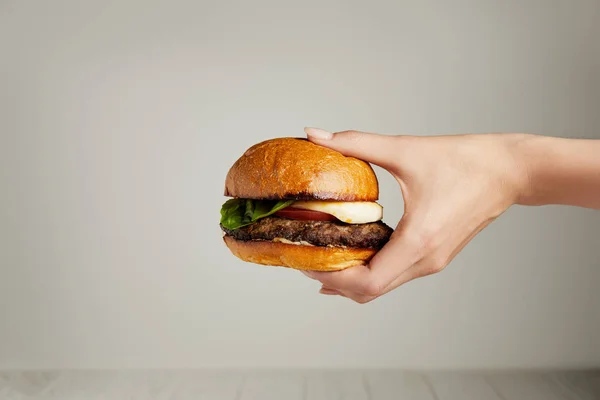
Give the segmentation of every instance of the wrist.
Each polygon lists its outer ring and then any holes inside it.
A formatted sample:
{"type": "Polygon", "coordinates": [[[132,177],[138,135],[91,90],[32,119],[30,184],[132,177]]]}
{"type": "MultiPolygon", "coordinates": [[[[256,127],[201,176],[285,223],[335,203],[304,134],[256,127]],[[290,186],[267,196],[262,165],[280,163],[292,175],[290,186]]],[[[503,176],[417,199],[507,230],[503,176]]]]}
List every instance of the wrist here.
{"type": "Polygon", "coordinates": [[[539,172],[543,167],[544,151],[542,150],[542,143],[546,138],[539,136],[528,134],[514,134],[511,147],[511,153],[517,176],[518,176],[515,199],[515,204],[524,205],[536,205],[539,192],[539,180],[538,178],[539,172]]]}
{"type": "MultiPolygon", "coordinates": [[[[500,154],[500,165],[502,165],[502,181],[504,183],[508,206],[515,204],[525,204],[529,202],[533,199],[535,191],[534,185],[535,179],[534,177],[537,166],[535,151],[536,147],[535,143],[539,137],[534,135],[518,133],[506,133],[495,135],[502,145],[499,147],[504,149],[500,154]]],[[[498,141],[493,145],[498,147],[498,141]]]]}

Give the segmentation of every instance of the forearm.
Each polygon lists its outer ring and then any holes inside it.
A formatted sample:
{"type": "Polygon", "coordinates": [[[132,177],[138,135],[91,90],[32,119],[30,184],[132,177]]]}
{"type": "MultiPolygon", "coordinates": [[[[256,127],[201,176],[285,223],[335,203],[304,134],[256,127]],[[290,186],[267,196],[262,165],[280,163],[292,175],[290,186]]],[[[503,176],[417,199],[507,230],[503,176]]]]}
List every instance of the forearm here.
{"type": "Polygon", "coordinates": [[[570,139],[539,136],[526,136],[519,146],[518,161],[522,169],[527,176],[527,185],[519,199],[519,203],[525,205],[543,205],[558,204],[600,209],[600,140],[570,139]]]}

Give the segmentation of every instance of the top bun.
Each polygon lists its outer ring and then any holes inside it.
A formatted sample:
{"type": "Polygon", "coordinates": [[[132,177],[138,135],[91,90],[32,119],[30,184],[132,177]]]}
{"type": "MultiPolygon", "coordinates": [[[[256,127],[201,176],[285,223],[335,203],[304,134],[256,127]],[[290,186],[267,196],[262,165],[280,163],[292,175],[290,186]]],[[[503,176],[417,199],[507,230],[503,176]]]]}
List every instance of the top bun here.
{"type": "Polygon", "coordinates": [[[376,201],[379,195],[377,178],[371,166],[364,161],[351,157],[347,157],[338,152],[301,138],[278,138],[261,142],[249,148],[233,165],[226,176],[225,189],[225,196],[240,198],[279,200],[287,199],[294,200],[372,201],[376,201]]]}

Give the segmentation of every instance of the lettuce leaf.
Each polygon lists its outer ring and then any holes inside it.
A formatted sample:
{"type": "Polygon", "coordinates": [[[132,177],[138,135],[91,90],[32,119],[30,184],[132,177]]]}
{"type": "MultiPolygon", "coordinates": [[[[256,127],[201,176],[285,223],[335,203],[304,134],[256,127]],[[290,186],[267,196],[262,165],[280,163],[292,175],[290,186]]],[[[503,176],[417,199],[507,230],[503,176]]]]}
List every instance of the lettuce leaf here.
{"type": "Polygon", "coordinates": [[[295,200],[278,201],[242,199],[234,198],[226,201],[223,205],[220,212],[221,216],[220,223],[226,228],[231,230],[252,224],[259,219],[266,217],[292,204],[295,200]]]}

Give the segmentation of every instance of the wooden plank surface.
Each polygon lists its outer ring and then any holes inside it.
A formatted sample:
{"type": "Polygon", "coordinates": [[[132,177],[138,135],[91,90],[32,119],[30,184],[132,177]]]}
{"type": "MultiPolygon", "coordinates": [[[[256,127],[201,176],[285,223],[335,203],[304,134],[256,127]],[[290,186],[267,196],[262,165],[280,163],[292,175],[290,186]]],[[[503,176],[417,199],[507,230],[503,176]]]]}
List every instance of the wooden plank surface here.
{"type": "Polygon", "coordinates": [[[365,377],[363,373],[354,371],[319,371],[306,374],[307,383],[306,400],[335,400],[339,399],[348,400],[371,400],[365,384],[365,377]]]}
{"type": "Polygon", "coordinates": [[[509,400],[571,400],[555,383],[548,379],[544,374],[530,373],[504,373],[491,375],[485,377],[486,381],[502,395],[504,399],[509,400]]]}
{"type": "Polygon", "coordinates": [[[455,400],[474,399],[497,400],[503,400],[501,396],[490,386],[482,376],[474,374],[448,373],[432,373],[426,374],[426,378],[430,382],[438,400],[455,400]]]}
{"type": "Polygon", "coordinates": [[[101,399],[222,400],[400,400],[404,399],[419,400],[600,400],[600,372],[508,373],[495,374],[485,373],[419,373],[400,371],[270,371],[193,371],[71,371],[31,372],[8,371],[0,372],[0,400],[41,399],[83,399],[90,400],[101,399]]]}
{"type": "Polygon", "coordinates": [[[387,371],[379,371],[375,372],[370,372],[366,373],[366,382],[367,388],[372,400],[437,400],[433,391],[424,376],[420,374],[409,372],[387,371]]]}

